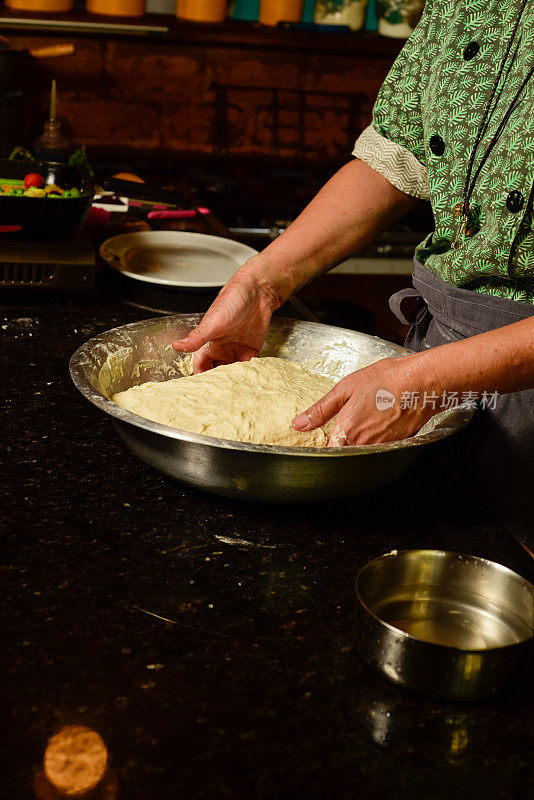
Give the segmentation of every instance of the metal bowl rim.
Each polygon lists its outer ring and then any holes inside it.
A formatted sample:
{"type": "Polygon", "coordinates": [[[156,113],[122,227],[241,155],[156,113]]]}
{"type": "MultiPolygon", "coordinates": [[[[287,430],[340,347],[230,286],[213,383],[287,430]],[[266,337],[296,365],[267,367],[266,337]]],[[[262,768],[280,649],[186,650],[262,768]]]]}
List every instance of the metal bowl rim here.
{"type": "MultiPolygon", "coordinates": [[[[169,315],[142,320],[109,329],[93,337],[77,348],[70,358],[69,370],[72,381],[81,394],[94,405],[120,422],[128,424],[168,438],[230,450],[239,450],[273,455],[339,458],[342,457],[375,454],[422,446],[444,439],[462,429],[472,418],[475,411],[464,404],[457,406],[454,411],[463,413],[463,418],[455,421],[454,427],[442,426],[420,436],[414,436],[406,439],[369,445],[359,445],[344,447],[307,447],[285,446],[247,443],[218,438],[186,431],[149,420],[123,408],[94,389],[85,378],[80,363],[86,352],[101,340],[105,341],[111,333],[141,327],[148,322],[158,322],[175,317],[200,316],[198,314],[169,315]]],[[[326,327],[335,331],[353,334],[358,332],[338,327],[298,320],[299,324],[326,327]]],[[[395,347],[407,354],[412,352],[401,346],[373,336],[378,341],[395,347]]],[[[293,321],[278,316],[270,323],[293,321]]]]}
{"type": "Polygon", "coordinates": [[[355,581],[355,587],[357,600],[366,613],[382,626],[405,639],[420,643],[430,647],[437,648],[447,651],[452,651],[466,653],[489,653],[521,646],[530,641],[534,638],[534,628],[531,635],[517,642],[511,644],[482,648],[465,648],[433,642],[417,637],[387,622],[370,609],[361,597],[358,583],[362,574],[367,568],[380,561],[389,557],[395,558],[400,555],[413,554],[433,554],[439,556],[455,557],[459,559],[473,560],[487,564],[493,568],[497,567],[501,571],[509,574],[521,582],[534,594],[534,585],[518,573],[503,565],[485,558],[455,551],[432,549],[408,549],[406,550],[394,550],[376,557],[359,569],[355,581]]]}

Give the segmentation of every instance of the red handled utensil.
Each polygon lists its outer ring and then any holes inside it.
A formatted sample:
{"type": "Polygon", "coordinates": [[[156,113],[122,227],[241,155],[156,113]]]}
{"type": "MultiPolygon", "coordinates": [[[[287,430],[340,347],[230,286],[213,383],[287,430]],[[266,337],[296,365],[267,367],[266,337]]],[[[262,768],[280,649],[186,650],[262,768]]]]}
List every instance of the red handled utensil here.
{"type": "Polygon", "coordinates": [[[195,209],[159,210],[154,210],[148,213],[147,218],[151,220],[154,219],[184,219],[196,217],[198,215],[208,215],[211,213],[209,209],[203,207],[199,207],[195,209]]]}

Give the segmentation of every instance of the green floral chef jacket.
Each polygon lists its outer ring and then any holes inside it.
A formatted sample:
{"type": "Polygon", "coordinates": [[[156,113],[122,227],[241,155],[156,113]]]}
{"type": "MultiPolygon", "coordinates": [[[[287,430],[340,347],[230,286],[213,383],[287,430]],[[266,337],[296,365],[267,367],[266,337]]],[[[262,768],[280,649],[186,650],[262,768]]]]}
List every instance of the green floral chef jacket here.
{"type": "MultiPolygon", "coordinates": [[[[451,247],[458,223],[452,208],[462,200],[467,165],[491,90],[521,5],[521,0],[427,0],[423,17],[396,60],[381,89],[373,111],[372,123],[357,140],[353,154],[365,161],[405,193],[432,201],[435,224],[435,232],[416,249],[416,256],[431,271],[454,286],[534,304],[534,76],[527,85],[516,108],[478,178],[470,203],[474,220],[470,236],[461,240],[459,250],[451,247]]],[[[487,131],[477,152],[476,166],[534,60],[534,1],[527,4],[516,37],[519,47],[514,59],[510,57],[497,93],[503,88],[487,131]]]]}

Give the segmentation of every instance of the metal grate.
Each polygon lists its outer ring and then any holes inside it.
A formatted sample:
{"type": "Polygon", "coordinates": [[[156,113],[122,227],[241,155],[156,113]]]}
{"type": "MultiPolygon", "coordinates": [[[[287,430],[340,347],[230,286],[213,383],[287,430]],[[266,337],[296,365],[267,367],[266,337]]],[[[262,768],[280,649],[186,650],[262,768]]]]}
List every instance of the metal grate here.
{"type": "Polygon", "coordinates": [[[0,264],[0,285],[35,286],[52,284],[56,277],[53,267],[29,263],[7,262],[0,264]]]}

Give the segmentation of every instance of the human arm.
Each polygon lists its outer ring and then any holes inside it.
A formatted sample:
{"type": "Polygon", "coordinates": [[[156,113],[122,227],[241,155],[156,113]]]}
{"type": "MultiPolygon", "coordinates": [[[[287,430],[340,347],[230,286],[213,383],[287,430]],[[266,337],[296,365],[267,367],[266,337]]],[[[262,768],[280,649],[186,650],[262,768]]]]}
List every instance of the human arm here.
{"type": "Polygon", "coordinates": [[[294,420],[293,425],[297,430],[312,430],[322,425],[337,414],[329,445],[360,445],[399,440],[414,435],[439,409],[439,403],[444,395],[457,392],[460,400],[464,392],[473,392],[479,397],[513,392],[534,387],[534,318],[529,318],[494,330],[404,357],[382,360],[355,372],[343,379],[321,400],[294,420]],[[386,390],[395,397],[395,404],[384,410],[377,410],[376,395],[379,390],[386,390]],[[416,393],[418,401],[415,407],[402,407],[402,397],[416,393]],[[434,408],[428,397],[438,397],[438,404],[434,408]]]}
{"type": "Polygon", "coordinates": [[[329,269],[349,255],[361,249],[402,216],[416,203],[418,199],[396,188],[386,178],[363,161],[355,159],[340,169],[328,182],[285,232],[261,253],[249,259],[223,288],[199,325],[186,338],[172,342],[176,350],[194,352],[194,371],[201,372],[218,364],[250,359],[261,349],[272,314],[293,292],[313,278],[329,269]]]}
{"type": "Polygon", "coordinates": [[[433,0],[427,0],[422,18],[396,60],[381,89],[374,108],[372,124],[358,137],[353,154],[356,158],[336,173],[289,228],[263,252],[246,262],[222,290],[196,329],[187,338],[172,343],[176,350],[195,351],[192,365],[196,373],[221,363],[248,359],[260,351],[273,312],[296,290],[310,280],[359,250],[407,212],[421,198],[428,198],[425,139],[421,111],[421,92],[425,84],[426,48],[429,22],[432,15],[433,0]]]}

